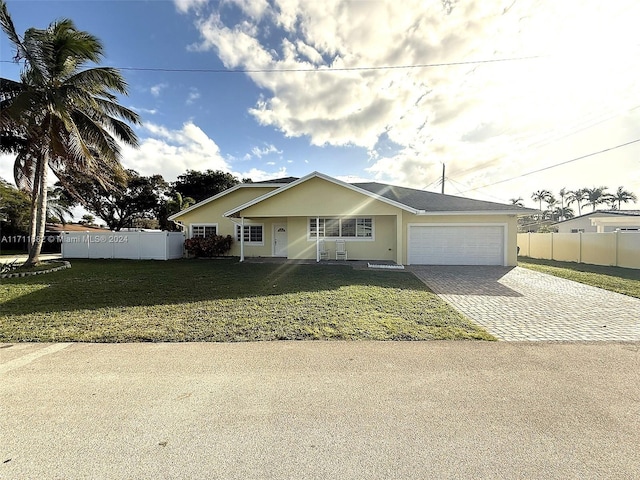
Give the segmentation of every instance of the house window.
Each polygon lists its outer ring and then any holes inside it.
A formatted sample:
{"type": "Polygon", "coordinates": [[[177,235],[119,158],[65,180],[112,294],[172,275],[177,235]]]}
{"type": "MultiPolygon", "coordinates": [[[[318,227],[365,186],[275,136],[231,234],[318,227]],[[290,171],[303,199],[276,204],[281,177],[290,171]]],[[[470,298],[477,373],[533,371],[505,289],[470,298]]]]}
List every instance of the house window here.
{"type": "Polygon", "coordinates": [[[310,240],[317,236],[325,238],[350,238],[373,239],[373,219],[369,217],[364,217],[360,218],[310,218],[308,232],[310,240]],[[316,224],[319,219],[318,226],[316,224]]]}
{"type": "Polygon", "coordinates": [[[217,224],[200,224],[198,225],[191,225],[191,238],[203,238],[215,235],[217,234],[217,224]]]}
{"type": "MultiPolygon", "coordinates": [[[[263,225],[244,225],[244,242],[251,244],[257,244],[264,245],[263,232],[263,225]]],[[[236,240],[240,242],[241,238],[240,232],[242,228],[240,225],[236,225],[236,240]]]]}

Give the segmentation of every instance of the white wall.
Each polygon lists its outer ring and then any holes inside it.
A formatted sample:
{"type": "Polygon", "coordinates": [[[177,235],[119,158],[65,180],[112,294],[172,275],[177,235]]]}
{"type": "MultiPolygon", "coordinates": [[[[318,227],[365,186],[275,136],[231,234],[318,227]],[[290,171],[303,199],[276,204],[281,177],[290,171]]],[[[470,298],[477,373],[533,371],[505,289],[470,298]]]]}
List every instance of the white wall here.
{"type": "Polygon", "coordinates": [[[520,249],[519,255],[533,258],[611,266],[617,266],[629,268],[640,269],[640,232],[621,232],[569,234],[563,233],[519,233],[517,243],[520,249]]]}
{"type": "Polygon", "coordinates": [[[182,258],[183,254],[184,234],[180,232],[107,232],[103,233],[91,232],[63,232],[61,236],[62,244],[62,258],[96,258],[145,259],[164,260],[182,258]]]}

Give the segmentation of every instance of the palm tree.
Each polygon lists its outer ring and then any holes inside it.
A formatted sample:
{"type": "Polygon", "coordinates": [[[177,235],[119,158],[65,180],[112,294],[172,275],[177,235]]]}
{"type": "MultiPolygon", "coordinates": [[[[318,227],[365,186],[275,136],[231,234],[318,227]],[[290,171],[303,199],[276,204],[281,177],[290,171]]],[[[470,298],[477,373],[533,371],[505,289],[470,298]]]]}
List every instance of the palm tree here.
{"type": "MultiPolygon", "coordinates": [[[[564,187],[559,190],[559,194],[561,202],[561,206],[560,207],[561,211],[564,210],[565,202],[565,197],[567,197],[568,193],[569,193],[567,189],[564,187]]],[[[559,220],[564,220],[564,217],[563,219],[561,215],[558,219],[559,220]]]]}
{"type": "Polygon", "coordinates": [[[587,199],[586,189],[578,189],[567,192],[567,205],[569,206],[574,203],[577,203],[578,211],[578,215],[581,216],[581,212],[582,202],[587,199]]]}
{"type": "Polygon", "coordinates": [[[196,203],[192,197],[183,197],[180,192],[174,191],[171,196],[171,199],[167,203],[167,209],[169,214],[173,214],[181,211],[196,203]]]}
{"type": "Polygon", "coordinates": [[[539,190],[533,193],[531,197],[533,201],[539,202],[540,218],[542,218],[542,202],[547,200],[552,197],[552,195],[550,191],[546,190],[542,189],[544,190],[539,190]]]}
{"type": "Polygon", "coordinates": [[[522,207],[524,207],[524,202],[522,197],[517,197],[519,198],[513,198],[509,199],[510,203],[515,206],[522,207]]]}
{"type": "Polygon", "coordinates": [[[573,210],[569,207],[556,207],[553,212],[553,215],[560,221],[573,218],[574,214],[573,210]]]}
{"type": "Polygon", "coordinates": [[[53,189],[49,188],[47,195],[47,218],[55,218],[59,219],[61,224],[65,225],[67,216],[68,218],[73,219],[73,213],[71,210],[72,205],[69,202],[68,198],[64,196],[62,189],[59,186],[53,189]]]}
{"type": "Polygon", "coordinates": [[[634,193],[627,191],[621,186],[617,188],[615,193],[610,195],[610,199],[614,208],[617,203],[617,209],[620,210],[621,208],[621,203],[635,202],[639,199],[634,193]]]}
{"type": "Polygon", "coordinates": [[[544,213],[544,217],[553,220],[555,220],[554,212],[558,202],[557,201],[553,194],[551,194],[546,198],[545,202],[547,203],[547,208],[544,213]]]}
{"type": "Polygon", "coordinates": [[[106,185],[110,184],[109,179],[122,174],[118,140],[137,147],[137,136],[126,122],[139,123],[139,117],[135,112],[118,104],[116,94],[127,95],[127,84],[117,69],[102,67],[87,68],[87,63],[98,63],[103,55],[103,45],[94,35],[76,29],[71,19],[64,19],[51,23],[46,30],[29,28],[21,38],[16,32],[4,0],[0,0],[0,26],[16,50],[15,61],[25,61],[19,82],[4,78],[0,79],[0,150],[17,154],[14,166],[14,174],[17,185],[31,192],[31,207],[29,257],[25,265],[37,264],[45,229],[47,202],[47,184],[49,168],[63,183],[76,172],[88,173],[98,182],[106,185]]]}
{"type": "Polygon", "coordinates": [[[606,193],[607,187],[601,186],[602,187],[585,188],[586,196],[588,201],[584,205],[592,205],[592,211],[595,211],[597,206],[603,204],[607,203],[610,199],[610,195],[606,193]]]}

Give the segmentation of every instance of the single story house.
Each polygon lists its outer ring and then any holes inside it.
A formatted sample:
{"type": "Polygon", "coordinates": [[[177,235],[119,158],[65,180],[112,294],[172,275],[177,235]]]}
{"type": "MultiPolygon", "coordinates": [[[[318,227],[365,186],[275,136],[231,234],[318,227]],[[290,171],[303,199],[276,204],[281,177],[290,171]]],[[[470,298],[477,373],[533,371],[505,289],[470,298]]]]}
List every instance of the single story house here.
{"type": "Polygon", "coordinates": [[[247,257],[281,257],[291,259],[336,259],[336,251],[347,251],[341,257],[353,260],[390,261],[399,264],[477,265],[497,265],[512,266],[517,264],[517,216],[533,214],[535,210],[505,204],[483,201],[372,182],[348,183],[317,172],[301,178],[290,178],[237,185],[169,217],[183,228],[188,238],[214,234],[231,236],[235,239],[230,253],[243,260],[247,257]]]}
{"type": "Polygon", "coordinates": [[[559,233],[594,233],[613,232],[617,230],[628,231],[636,231],[640,230],[640,210],[598,210],[583,215],[555,223],[559,233]]]}

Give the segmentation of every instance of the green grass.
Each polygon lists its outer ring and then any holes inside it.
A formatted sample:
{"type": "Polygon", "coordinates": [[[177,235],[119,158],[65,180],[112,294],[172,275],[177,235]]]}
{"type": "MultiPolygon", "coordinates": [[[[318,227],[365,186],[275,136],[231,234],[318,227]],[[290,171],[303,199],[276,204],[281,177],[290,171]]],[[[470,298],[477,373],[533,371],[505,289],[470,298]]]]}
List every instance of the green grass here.
{"type": "Polygon", "coordinates": [[[239,263],[234,260],[214,260],[138,261],[112,260],[73,260],[71,269],[48,274],[2,281],[0,288],[0,342],[37,341],[129,342],[134,341],[245,341],[291,339],[310,340],[329,339],[362,340],[495,339],[451,308],[411,274],[404,272],[357,270],[344,266],[239,263]]]}
{"type": "Polygon", "coordinates": [[[640,298],[640,270],[619,267],[603,266],[566,262],[519,257],[518,262],[518,266],[572,280],[589,285],[634,297],[640,298]]]}

